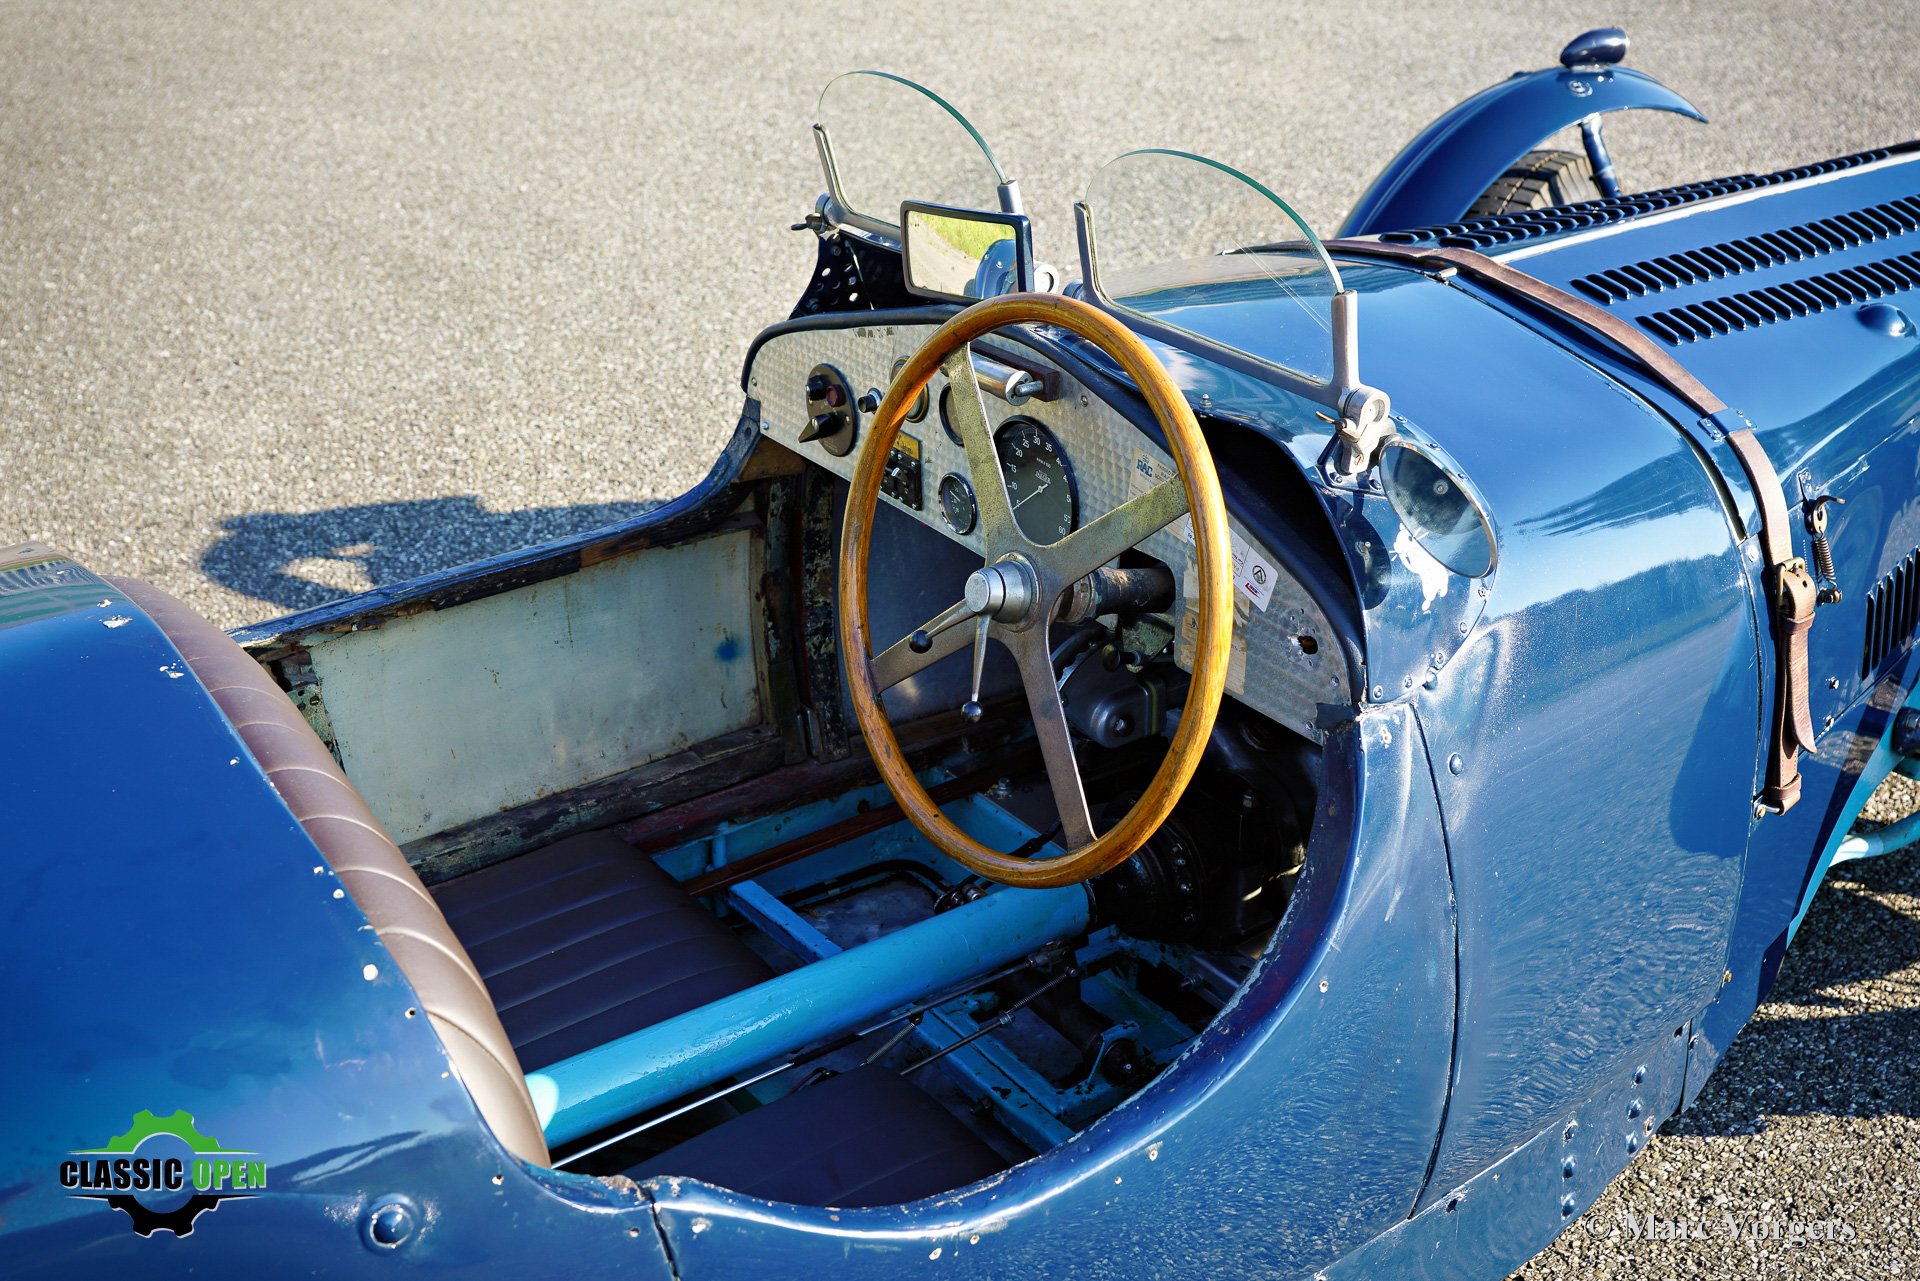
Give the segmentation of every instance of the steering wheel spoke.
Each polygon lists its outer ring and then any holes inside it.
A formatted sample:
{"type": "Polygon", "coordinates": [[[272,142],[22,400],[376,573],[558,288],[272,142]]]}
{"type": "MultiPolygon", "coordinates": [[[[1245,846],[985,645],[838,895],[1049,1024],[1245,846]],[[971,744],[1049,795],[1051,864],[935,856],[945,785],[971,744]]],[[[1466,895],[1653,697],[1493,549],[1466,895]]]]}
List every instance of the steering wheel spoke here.
{"type": "Polygon", "coordinates": [[[970,472],[980,526],[991,560],[992,554],[1014,542],[1024,547],[1026,539],[1020,537],[986,415],[984,400],[974,373],[970,345],[962,345],[941,362],[950,387],[947,402],[954,428],[959,432],[970,472]]]}
{"type": "Polygon", "coordinates": [[[871,660],[871,669],[876,687],[884,692],[963,648],[974,638],[974,630],[959,625],[976,617],[977,613],[963,600],[943,611],[921,628],[892,645],[871,660]],[[923,637],[926,642],[925,648],[915,646],[923,637]]]}
{"type": "Polygon", "coordinates": [[[1041,754],[1058,813],[1066,849],[1083,849],[1096,839],[1067,719],[1059,693],[1046,627],[1039,627],[1018,633],[1003,633],[1001,639],[1013,651],[1023,682],[1041,754]]]}
{"type": "Polygon", "coordinates": [[[1176,478],[1162,481],[1146,492],[1131,499],[1043,551],[1061,580],[1070,584],[1105,565],[1188,513],[1189,507],[1184,485],[1176,478]]]}

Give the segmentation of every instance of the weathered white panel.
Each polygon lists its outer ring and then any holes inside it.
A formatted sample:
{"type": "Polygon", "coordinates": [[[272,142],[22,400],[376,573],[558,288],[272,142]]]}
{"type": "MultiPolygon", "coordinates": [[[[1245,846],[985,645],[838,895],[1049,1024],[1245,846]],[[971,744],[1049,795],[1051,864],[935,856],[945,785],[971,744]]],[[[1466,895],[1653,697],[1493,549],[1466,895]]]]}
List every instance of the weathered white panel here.
{"type": "Polygon", "coordinates": [[[310,655],[348,776],[400,844],[646,763],[759,721],[748,533],[736,531],[676,547],[641,550],[562,577],[441,611],[413,615],[313,644],[310,655]]]}

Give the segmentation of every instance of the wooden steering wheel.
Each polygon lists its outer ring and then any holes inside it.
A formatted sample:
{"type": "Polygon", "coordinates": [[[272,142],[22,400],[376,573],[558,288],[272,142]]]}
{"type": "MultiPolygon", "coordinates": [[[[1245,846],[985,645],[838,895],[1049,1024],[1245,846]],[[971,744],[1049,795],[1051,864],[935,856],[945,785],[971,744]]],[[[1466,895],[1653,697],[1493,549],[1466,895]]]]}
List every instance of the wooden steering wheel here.
{"type": "Polygon", "coordinates": [[[880,774],[908,818],[941,851],[980,875],[1011,885],[1038,888],[1073,884],[1107,871],[1131,857],[1172,811],[1202,758],[1223,696],[1232,624],[1230,535],[1217,475],[1195,417],[1164,367],[1133,333],[1094,307],[1062,296],[1030,293],[983,300],[951,318],[908,360],[875,413],[851,480],[840,549],[840,635],[854,711],[880,774]],[[1102,835],[1094,831],[1055,677],[1048,630],[1060,599],[1074,584],[1183,515],[1191,515],[1197,570],[1197,620],[1191,682],[1170,750],[1148,787],[1122,819],[1102,835]],[[1178,473],[1053,544],[1040,545],[1025,536],[1014,517],[973,370],[969,342],[995,330],[1015,324],[1045,324],[1067,329],[1099,347],[1123,368],[1144,396],[1167,439],[1178,473]],[[910,768],[885,713],[880,693],[962,648],[972,636],[974,696],[965,710],[975,717],[987,639],[1010,649],[1019,667],[1059,818],[1066,853],[1032,861],[997,852],[976,841],[945,817],[910,768]],[[964,600],[875,656],[868,627],[867,565],[883,471],[905,415],[938,369],[949,378],[951,416],[963,442],[985,543],[985,565],[967,578],[964,600]]]}

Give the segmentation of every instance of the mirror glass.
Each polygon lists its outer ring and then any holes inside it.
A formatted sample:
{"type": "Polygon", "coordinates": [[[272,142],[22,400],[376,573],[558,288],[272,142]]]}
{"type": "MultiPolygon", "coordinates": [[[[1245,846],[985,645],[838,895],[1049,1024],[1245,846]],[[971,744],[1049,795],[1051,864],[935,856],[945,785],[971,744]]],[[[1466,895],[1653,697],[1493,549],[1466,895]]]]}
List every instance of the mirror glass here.
{"type": "Polygon", "coordinates": [[[888,73],[862,70],[845,73],[830,81],[819,98],[815,118],[831,150],[835,195],[847,210],[889,227],[896,227],[902,203],[909,200],[970,208],[998,208],[998,187],[1005,179],[997,160],[973,125],[946,101],[916,83],[888,73]]]}
{"type": "Polygon", "coordinates": [[[1323,383],[1333,374],[1332,296],[1342,288],[1338,271],[1319,240],[1286,203],[1261,184],[1229,166],[1191,153],[1151,149],[1126,153],[1099,169],[1087,188],[1088,256],[1095,289],[1111,305],[1323,383]]]}
{"type": "Polygon", "coordinates": [[[1025,218],[1018,215],[992,215],[969,211],[928,208],[909,202],[902,210],[908,288],[917,294],[959,301],[981,299],[1019,291],[1030,275],[1025,218]]]}
{"type": "Polygon", "coordinates": [[[1459,479],[1417,447],[1395,439],[1383,449],[1379,466],[1385,495],[1408,532],[1426,552],[1450,570],[1465,577],[1478,578],[1490,573],[1495,561],[1495,543],[1487,515],[1459,479]]]}

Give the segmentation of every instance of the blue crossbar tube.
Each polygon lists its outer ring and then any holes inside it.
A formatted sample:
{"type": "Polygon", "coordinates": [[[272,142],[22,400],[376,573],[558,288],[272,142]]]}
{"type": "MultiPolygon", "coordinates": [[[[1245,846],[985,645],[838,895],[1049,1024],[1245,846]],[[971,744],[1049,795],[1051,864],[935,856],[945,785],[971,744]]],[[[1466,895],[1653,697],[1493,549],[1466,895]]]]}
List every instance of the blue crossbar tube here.
{"type": "Polygon", "coordinates": [[[1860,858],[1871,857],[1899,851],[1920,840],[1920,814],[1914,814],[1878,830],[1868,833],[1852,832],[1840,844],[1831,861],[1835,864],[1860,858]]]}
{"type": "Polygon", "coordinates": [[[549,1144],[565,1143],[798,1050],[857,1029],[892,1010],[1019,959],[1048,944],[1084,933],[1089,926],[1089,897],[1082,886],[1046,890],[1003,889],[933,917],[529,1074],[528,1085],[549,1144]]]}

